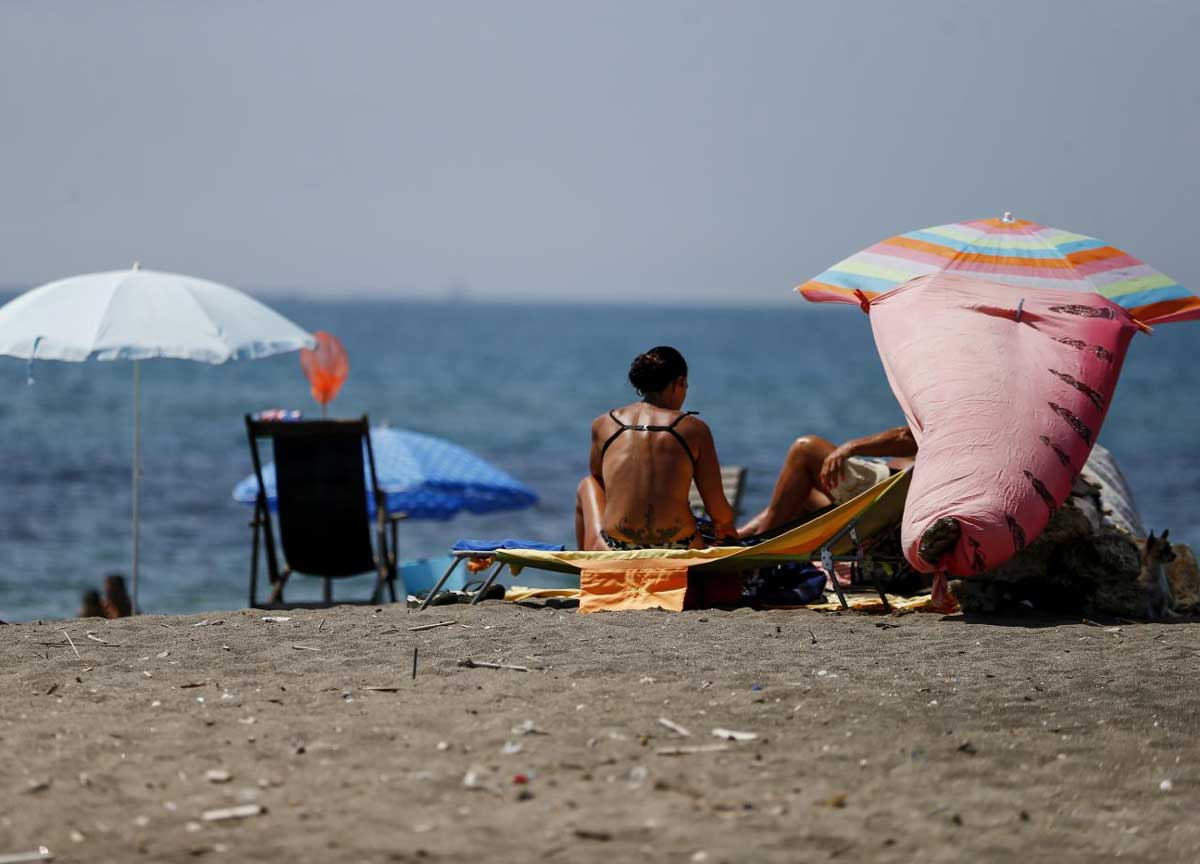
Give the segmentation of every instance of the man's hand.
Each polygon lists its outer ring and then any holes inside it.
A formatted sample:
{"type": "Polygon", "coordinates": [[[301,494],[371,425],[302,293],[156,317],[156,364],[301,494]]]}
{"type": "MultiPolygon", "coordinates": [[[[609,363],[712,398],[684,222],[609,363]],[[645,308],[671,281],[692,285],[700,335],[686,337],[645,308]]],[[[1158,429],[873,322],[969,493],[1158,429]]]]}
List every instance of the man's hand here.
{"type": "Polygon", "coordinates": [[[848,443],[839,446],[826,457],[821,466],[819,480],[822,489],[828,494],[842,482],[844,474],[846,460],[856,454],[848,443]]]}

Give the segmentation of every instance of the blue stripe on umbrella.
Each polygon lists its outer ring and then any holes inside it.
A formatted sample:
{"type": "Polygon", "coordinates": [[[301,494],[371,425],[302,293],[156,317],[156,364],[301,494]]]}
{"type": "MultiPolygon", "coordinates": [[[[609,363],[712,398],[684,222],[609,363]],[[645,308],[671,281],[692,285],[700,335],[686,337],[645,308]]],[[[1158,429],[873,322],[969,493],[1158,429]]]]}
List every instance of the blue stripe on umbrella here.
{"type": "MultiPolygon", "coordinates": [[[[374,427],[370,433],[379,483],[386,496],[388,512],[405,513],[409,518],[439,520],[446,520],[463,511],[479,514],[530,507],[539,500],[532,489],[470,451],[444,440],[406,430],[387,427],[374,427]]],[[[239,503],[254,504],[258,489],[256,477],[251,474],[235,486],[232,497],[239,503]]],[[[273,462],[263,467],[263,478],[271,509],[276,507],[275,467],[273,462]]]]}

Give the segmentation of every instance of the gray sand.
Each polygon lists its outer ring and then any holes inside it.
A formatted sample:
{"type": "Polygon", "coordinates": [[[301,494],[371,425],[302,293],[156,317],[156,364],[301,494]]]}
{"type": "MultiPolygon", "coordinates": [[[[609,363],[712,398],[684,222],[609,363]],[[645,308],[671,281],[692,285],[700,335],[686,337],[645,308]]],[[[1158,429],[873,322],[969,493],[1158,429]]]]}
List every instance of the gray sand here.
{"type": "Polygon", "coordinates": [[[0,628],[0,854],[47,846],[62,861],[209,860],[376,861],[953,861],[1130,860],[1195,861],[1200,850],[1197,668],[1200,646],[1196,624],[1096,626],[1082,623],[969,621],[926,614],[885,617],[800,612],[577,613],[488,604],[411,613],[396,607],[59,622],[0,628]],[[204,811],[257,803],[265,812],[234,821],[203,822],[204,811]],[[721,750],[664,755],[672,749],[720,746],[714,727],[756,733],[721,750]],[[524,666],[530,671],[459,667],[465,658],[524,666]],[[684,738],[657,721],[662,716],[691,731],[684,738]],[[457,625],[413,633],[408,628],[439,621],[457,625]],[[411,680],[413,646],[419,647],[418,676],[411,680]],[[291,616],[286,623],[263,623],[266,614],[291,616]],[[208,771],[228,772],[225,783],[206,779],[208,771]],[[65,626],[82,659],[66,644],[65,626]]]}

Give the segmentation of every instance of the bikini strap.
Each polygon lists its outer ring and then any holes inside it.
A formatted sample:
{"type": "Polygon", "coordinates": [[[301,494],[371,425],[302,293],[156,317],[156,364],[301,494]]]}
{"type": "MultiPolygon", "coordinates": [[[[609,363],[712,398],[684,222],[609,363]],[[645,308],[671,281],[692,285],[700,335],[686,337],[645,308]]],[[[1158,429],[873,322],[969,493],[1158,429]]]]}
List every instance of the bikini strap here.
{"type": "Polygon", "coordinates": [[[676,439],[686,452],[694,466],[697,462],[697,458],[684,438],[675,428],[680,421],[689,416],[698,415],[699,411],[691,411],[683,412],[668,425],[656,425],[626,424],[615,415],[614,411],[610,410],[608,414],[619,427],[603,444],[601,454],[601,461],[609,447],[615,439],[625,431],[668,432],[676,439]]]}
{"type": "Polygon", "coordinates": [[[633,428],[622,422],[615,414],[613,410],[609,410],[608,414],[612,420],[618,424],[618,429],[611,435],[607,439],[602,446],[601,457],[601,463],[606,452],[615,439],[628,429],[633,428]]]}
{"type": "Polygon", "coordinates": [[[679,415],[667,428],[674,428],[677,424],[688,416],[699,415],[700,411],[686,411],[679,415]]]}
{"type": "Polygon", "coordinates": [[[689,416],[698,415],[699,411],[689,411],[682,414],[666,427],[662,427],[668,432],[673,435],[683,448],[689,457],[694,467],[697,462],[697,458],[684,438],[675,428],[679,422],[689,416]]]}

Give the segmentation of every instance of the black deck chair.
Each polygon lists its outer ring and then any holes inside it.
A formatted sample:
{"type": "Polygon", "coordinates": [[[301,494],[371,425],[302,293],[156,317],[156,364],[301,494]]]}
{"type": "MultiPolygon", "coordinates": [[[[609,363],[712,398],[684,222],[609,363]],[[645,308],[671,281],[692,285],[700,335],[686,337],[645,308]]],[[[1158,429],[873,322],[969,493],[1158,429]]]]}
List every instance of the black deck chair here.
{"type": "Polygon", "coordinates": [[[250,607],[255,608],[282,606],[284,586],[292,572],[324,578],[324,604],[332,604],[332,580],[373,571],[378,575],[370,603],[377,603],[385,586],[395,602],[397,520],[404,514],[387,514],[385,494],[379,489],[366,414],[358,420],[258,421],[247,415],[245,419],[253,465],[259,488],[252,525],[253,535],[250,580],[250,607]],[[264,489],[258,443],[263,437],[272,439],[276,473],[277,515],[283,558],[277,552],[272,521],[264,489]],[[257,594],[260,535],[265,541],[267,570],[272,590],[267,603],[259,605],[257,594]],[[368,481],[375,505],[375,548],[371,541],[372,521],[367,507],[368,481]],[[367,478],[363,469],[364,446],[367,457],[367,478]]]}

